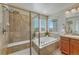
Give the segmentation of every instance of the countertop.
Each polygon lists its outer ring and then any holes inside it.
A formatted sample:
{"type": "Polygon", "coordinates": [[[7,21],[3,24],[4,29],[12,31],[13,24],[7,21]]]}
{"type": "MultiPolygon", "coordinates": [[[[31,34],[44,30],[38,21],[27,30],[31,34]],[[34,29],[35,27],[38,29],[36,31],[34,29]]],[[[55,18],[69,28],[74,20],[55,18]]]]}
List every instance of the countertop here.
{"type": "Polygon", "coordinates": [[[77,35],[67,34],[62,35],[60,36],[67,37],[74,39],[79,39],[79,36],[77,35]]]}

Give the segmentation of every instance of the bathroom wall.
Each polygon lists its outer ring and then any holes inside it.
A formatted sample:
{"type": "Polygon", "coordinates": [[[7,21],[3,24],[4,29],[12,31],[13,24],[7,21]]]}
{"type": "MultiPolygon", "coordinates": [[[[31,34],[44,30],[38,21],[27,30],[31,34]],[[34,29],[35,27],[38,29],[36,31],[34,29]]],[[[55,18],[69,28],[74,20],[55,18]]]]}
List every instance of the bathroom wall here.
{"type": "Polygon", "coordinates": [[[64,13],[63,14],[58,16],[58,32],[60,35],[65,33],[63,33],[65,22],[66,24],[66,21],[64,13]]]}
{"type": "Polygon", "coordinates": [[[57,19],[58,20],[57,27],[57,31],[60,35],[65,33],[63,31],[63,30],[65,27],[64,26],[66,22],[66,20],[65,13],[66,9],[59,11],[51,16],[50,17],[54,19],[57,19]]]}

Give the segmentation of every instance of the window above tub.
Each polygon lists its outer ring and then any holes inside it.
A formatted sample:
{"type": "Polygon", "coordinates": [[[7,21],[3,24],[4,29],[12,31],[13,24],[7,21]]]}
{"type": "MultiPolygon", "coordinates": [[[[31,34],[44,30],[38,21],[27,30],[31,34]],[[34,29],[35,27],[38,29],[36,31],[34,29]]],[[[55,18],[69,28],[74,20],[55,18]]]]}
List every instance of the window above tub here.
{"type": "Polygon", "coordinates": [[[57,19],[48,19],[48,32],[53,32],[57,31],[57,19]]]}
{"type": "Polygon", "coordinates": [[[39,32],[40,29],[40,32],[46,32],[46,16],[40,16],[40,19],[39,16],[37,16],[33,18],[33,24],[34,30],[35,32],[39,32]]]}
{"type": "Polygon", "coordinates": [[[40,32],[46,32],[46,17],[44,16],[40,16],[40,32]]]}
{"type": "Polygon", "coordinates": [[[33,24],[34,30],[35,32],[39,32],[40,31],[41,33],[45,33],[48,29],[48,32],[53,32],[57,31],[57,19],[52,19],[48,18],[48,21],[46,16],[41,16],[43,15],[39,16],[35,16],[33,19],[33,24]]]}

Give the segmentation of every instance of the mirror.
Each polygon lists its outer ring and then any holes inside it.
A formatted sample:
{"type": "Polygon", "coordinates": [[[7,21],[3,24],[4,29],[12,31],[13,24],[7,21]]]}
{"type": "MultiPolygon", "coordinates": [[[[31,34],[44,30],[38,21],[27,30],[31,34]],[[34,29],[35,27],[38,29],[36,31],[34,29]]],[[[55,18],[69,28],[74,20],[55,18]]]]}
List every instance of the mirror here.
{"type": "Polygon", "coordinates": [[[67,33],[72,34],[79,35],[79,17],[77,16],[73,17],[71,17],[66,19],[66,25],[67,33]]]}

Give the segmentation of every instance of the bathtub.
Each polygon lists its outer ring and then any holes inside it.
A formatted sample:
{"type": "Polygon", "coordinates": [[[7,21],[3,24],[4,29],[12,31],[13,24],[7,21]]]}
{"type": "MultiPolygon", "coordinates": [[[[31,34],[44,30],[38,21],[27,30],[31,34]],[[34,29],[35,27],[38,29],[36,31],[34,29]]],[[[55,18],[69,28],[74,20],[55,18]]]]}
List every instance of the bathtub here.
{"type": "Polygon", "coordinates": [[[41,37],[40,40],[40,46],[39,43],[39,39],[38,38],[34,38],[33,41],[39,48],[42,48],[47,46],[58,41],[59,41],[59,39],[52,37],[41,37]]]}
{"type": "Polygon", "coordinates": [[[34,38],[32,43],[34,43],[32,45],[35,50],[38,54],[40,53],[42,55],[47,55],[52,54],[55,50],[59,48],[59,39],[58,38],[50,37],[41,37],[40,40],[40,46],[39,43],[39,39],[38,38],[34,38]]]}

